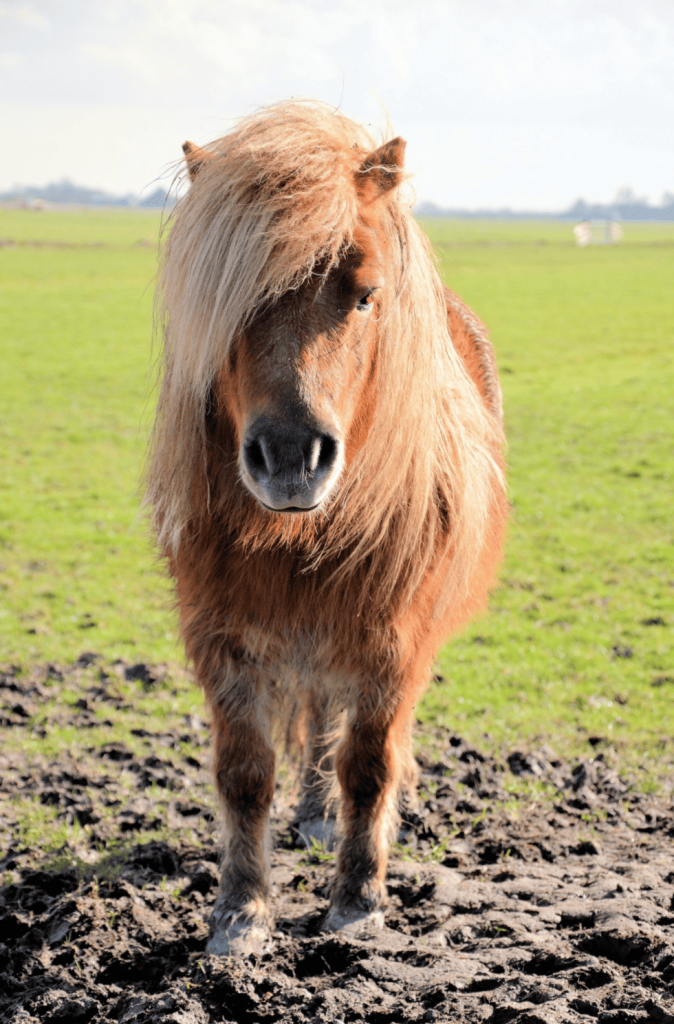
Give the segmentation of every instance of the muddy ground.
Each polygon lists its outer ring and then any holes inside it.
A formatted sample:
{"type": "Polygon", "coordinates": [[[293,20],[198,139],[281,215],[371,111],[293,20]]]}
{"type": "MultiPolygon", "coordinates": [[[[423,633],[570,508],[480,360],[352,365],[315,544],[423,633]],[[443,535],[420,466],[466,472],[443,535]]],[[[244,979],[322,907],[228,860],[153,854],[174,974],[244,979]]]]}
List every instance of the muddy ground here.
{"type": "MultiPolygon", "coordinates": [[[[405,1022],[490,1021],[494,1023],[674,1021],[674,811],[669,801],[637,793],[608,766],[608,756],[589,746],[587,759],[571,764],[547,751],[515,751],[499,760],[471,748],[458,736],[435,734],[421,765],[418,808],[406,813],[388,877],[390,899],[385,930],[366,941],[321,934],[333,862],[331,855],[298,849],[288,826],[292,811],[287,790],[280,786],[273,816],[273,882],[277,922],[273,952],[243,961],[204,956],[208,916],[217,892],[218,837],[209,782],[207,725],[194,714],[165,732],[136,729],[127,742],[105,742],[106,711],[124,709],[105,669],[94,679],[87,659],[67,670],[45,669],[28,677],[10,669],[0,675],[0,729],[15,736],[51,728],[35,711],[46,706],[60,726],[77,725],[77,746],[57,756],[21,753],[13,743],[1,756],[0,1021],[13,1023],[102,1022],[205,1024],[212,1021],[401,1024],[405,1022]],[[47,853],[25,845],[20,809],[28,796],[55,811],[57,820],[73,825],[66,847],[47,853]],[[83,698],[64,712],[53,696],[69,673],[83,685],[83,698]],[[169,838],[137,842],[153,828],[169,838]]],[[[149,667],[116,665],[116,671],[147,686],[155,678],[149,667]]]]}

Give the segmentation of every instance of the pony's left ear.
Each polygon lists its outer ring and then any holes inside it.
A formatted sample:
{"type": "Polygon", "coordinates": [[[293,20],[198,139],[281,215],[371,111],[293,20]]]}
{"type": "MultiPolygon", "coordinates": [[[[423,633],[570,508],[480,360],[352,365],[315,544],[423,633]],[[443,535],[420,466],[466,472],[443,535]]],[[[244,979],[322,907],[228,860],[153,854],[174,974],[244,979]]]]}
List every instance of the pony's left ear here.
{"type": "Polygon", "coordinates": [[[362,163],[356,175],[356,185],[359,195],[367,202],[371,202],[384,195],[399,185],[402,179],[402,173],[406,143],[401,137],[396,137],[369,154],[362,163]]]}
{"type": "Polygon", "coordinates": [[[194,143],[189,141],[185,141],[182,146],[191,180],[194,180],[202,165],[211,159],[211,154],[194,143]]]}

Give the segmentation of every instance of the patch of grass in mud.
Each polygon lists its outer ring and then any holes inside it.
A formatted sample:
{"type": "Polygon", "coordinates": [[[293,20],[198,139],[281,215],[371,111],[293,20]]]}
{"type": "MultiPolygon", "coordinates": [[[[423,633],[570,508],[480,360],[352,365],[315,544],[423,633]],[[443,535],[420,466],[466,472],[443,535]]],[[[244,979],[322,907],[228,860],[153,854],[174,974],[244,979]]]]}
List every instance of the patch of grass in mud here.
{"type": "Polygon", "coordinates": [[[132,847],[155,842],[189,843],[195,847],[210,834],[215,802],[210,781],[208,724],[202,719],[203,701],[188,673],[177,668],[134,666],[119,661],[110,665],[97,658],[82,667],[72,666],[29,674],[12,671],[0,674],[0,717],[4,718],[0,759],[1,816],[3,812],[13,842],[46,858],[49,871],[66,862],[82,877],[110,878],[121,870],[132,847]],[[151,683],[132,678],[139,673],[150,677],[151,683]],[[186,817],[176,812],[184,804],[186,817]]]}
{"type": "MultiPolygon", "coordinates": [[[[56,756],[63,751],[76,750],[85,746],[92,751],[112,743],[123,743],[131,752],[138,753],[143,749],[146,737],[165,737],[192,716],[199,716],[204,714],[203,695],[193,682],[190,674],[175,666],[147,692],[136,681],[127,681],[100,668],[93,671],[66,675],[66,685],[56,681],[45,687],[47,699],[31,707],[34,713],[28,713],[26,730],[9,729],[3,732],[3,751],[19,750],[26,755],[56,756]],[[101,688],[101,673],[107,676],[105,688],[101,688]],[[86,721],[82,720],[81,711],[86,712],[86,721]]],[[[171,746],[185,756],[195,756],[197,752],[187,740],[171,739],[171,746]]]]}
{"type": "MultiPolygon", "coordinates": [[[[56,872],[74,871],[79,881],[97,880],[113,881],[127,870],[131,852],[137,848],[156,842],[179,842],[181,837],[179,832],[163,825],[155,829],[136,832],[125,836],[118,834],[113,838],[99,843],[90,843],[91,830],[81,826],[76,820],[71,823],[60,820],[58,808],[42,806],[38,798],[28,798],[12,801],[15,823],[13,838],[15,844],[33,851],[39,859],[41,870],[56,872]]],[[[162,801],[156,801],[157,812],[161,815],[166,808],[162,801]]],[[[112,823],[116,818],[113,810],[103,817],[112,823]]]]}
{"type": "Polygon", "coordinates": [[[30,849],[39,850],[49,858],[50,853],[55,859],[49,863],[50,868],[55,869],[56,864],[61,863],[62,857],[57,854],[69,846],[79,846],[82,839],[82,830],[79,823],[68,824],[63,821],[59,821],[56,809],[42,804],[38,797],[30,796],[12,800],[12,809],[16,824],[15,838],[19,843],[30,849]]]}
{"type": "Polygon", "coordinates": [[[524,777],[507,777],[504,783],[504,788],[509,795],[499,806],[504,810],[517,818],[523,807],[527,808],[527,812],[532,811],[536,808],[543,809],[550,806],[558,796],[558,790],[549,783],[545,781],[526,776],[524,777]]]}

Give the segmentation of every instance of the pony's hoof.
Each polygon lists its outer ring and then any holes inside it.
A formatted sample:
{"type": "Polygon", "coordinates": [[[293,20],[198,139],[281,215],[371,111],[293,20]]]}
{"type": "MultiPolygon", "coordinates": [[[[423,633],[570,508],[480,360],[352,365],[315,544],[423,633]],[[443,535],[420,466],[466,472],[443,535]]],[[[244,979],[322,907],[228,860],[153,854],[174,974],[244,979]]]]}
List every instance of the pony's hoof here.
{"type": "Polygon", "coordinates": [[[336,821],[331,818],[317,817],[297,822],[294,827],[300,839],[309,851],[318,845],[322,847],[327,853],[333,851],[336,846],[336,821]]]}
{"type": "Polygon", "coordinates": [[[266,922],[250,918],[240,912],[226,911],[219,915],[214,914],[211,920],[210,933],[206,948],[207,955],[243,957],[252,954],[260,955],[272,949],[272,940],[270,928],[266,922]]]}
{"type": "Polygon", "coordinates": [[[330,910],[320,930],[324,932],[341,932],[353,937],[365,937],[384,929],[384,911],[380,909],[368,912],[356,909],[351,910],[339,909],[334,907],[330,910]]]}

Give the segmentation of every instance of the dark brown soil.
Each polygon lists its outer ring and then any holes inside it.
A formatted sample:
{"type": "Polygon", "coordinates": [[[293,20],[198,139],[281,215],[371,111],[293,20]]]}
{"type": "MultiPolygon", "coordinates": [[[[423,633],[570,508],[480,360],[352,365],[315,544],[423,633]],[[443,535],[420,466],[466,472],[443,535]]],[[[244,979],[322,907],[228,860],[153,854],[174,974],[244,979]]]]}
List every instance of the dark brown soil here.
{"type": "MultiPolygon", "coordinates": [[[[288,825],[292,812],[281,786],[274,809],[273,883],[277,922],[274,951],[258,959],[232,960],[204,956],[209,910],[216,897],[218,849],[209,782],[207,726],[195,716],[161,734],[138,729],[128,743],[100,743],[101,707],[120,705],[104,682],[89,688],[79,707],[50,712],[60,723],[80,726],[78,747],[53,759],[12,752],[1,757],[0,1020],[13,1023],[102,1022],[201,1024],[212,1021],[393,1024],[470,1021],[527,1024],[599,1020],[674,1022],[674,915],[673,810],[664,800],[634,792],[598,755],[572,765],[546,751],[514,752],[500,761],[468,747],[459,737],[446,735],[439,759],[422,759],[418,808],[404,813],[400,839],[388,873],[390,900],[385,930],[367,942],[321,934],[333,858],[296,849],[288,825]],[[66,849],[48,854],[22,844],[18,799],[28,794],[55,808],[58,819],[81,826],[66,849]],[[138,832],[161,828],[171,839],[139,844],[138,832]],[[549,788],[536,800],[525,783],[537,779],[549,788]],[[528,793],[518,798],[511,794],[516,779],[528,793]]],[[[9,671],[0,676],[0,725],[5,730],[36,729],[35,707],[53,707],[54,687],[9,671]]],[[[146,666],[125,667],[127,677],[151,686],[154,672],[146,666]]]]}

